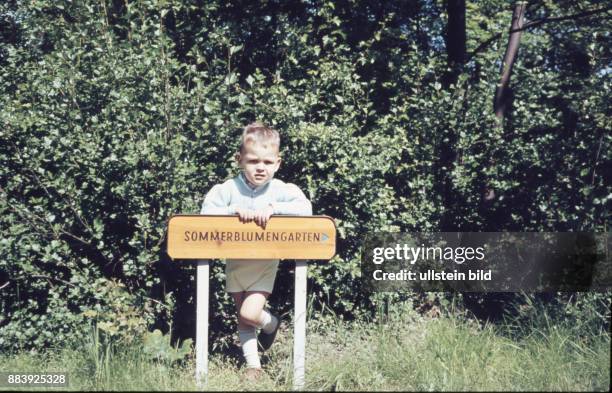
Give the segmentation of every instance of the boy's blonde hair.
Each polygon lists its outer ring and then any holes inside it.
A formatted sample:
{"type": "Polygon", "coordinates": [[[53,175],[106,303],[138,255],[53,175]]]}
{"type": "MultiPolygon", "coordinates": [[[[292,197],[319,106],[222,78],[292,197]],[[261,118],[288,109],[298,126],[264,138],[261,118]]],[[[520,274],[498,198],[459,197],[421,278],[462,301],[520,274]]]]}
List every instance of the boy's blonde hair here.
{"type": "Polygon", "coordinates": [[[254,122],[249,124],[244,128],[241,140],[240,152],[243,152],[245,144],[249,142],[269,143],[275,146],[280,150],[280,137],[278,131],[274,129],[267,126],[260,122],[254,122]]]}

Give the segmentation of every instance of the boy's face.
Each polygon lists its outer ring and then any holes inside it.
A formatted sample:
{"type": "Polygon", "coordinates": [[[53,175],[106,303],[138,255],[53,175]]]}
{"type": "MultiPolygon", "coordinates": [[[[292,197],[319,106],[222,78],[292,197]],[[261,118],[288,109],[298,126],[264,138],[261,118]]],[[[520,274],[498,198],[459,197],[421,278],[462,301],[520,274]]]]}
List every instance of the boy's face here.
{"type": "Polygon", "coordinates": [[[259,186],[264,184],[272,179],[279,168],[281,160],[278,153],[278,147],[269,143],[265,144],[254,142],[250,142],[245,144],[242,151],[235,156],[247,179],[252,185],[259,186]]]}

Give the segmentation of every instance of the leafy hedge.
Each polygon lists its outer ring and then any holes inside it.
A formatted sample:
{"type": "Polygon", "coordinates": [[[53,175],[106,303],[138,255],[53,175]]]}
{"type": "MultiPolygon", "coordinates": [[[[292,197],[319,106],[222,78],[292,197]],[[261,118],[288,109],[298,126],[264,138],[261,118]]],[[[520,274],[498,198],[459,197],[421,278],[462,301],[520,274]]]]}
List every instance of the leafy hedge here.
{"type": "MultiPolygon", "coordinates": [[[[360,241],[368,231],[427,231],[428,230],[607,230],[610,198],[609,80],[603,67],[604,41],[585,45],[599,24],[563,36],[567,47],[553,47],[556,31],[524,35],[519,63],[516,66],[512,116],[498,126],[491,105],[502,49],[491,50],[478,55],[462,74],[457,83],[445,85],[445,53],[439,42],[445,29],[439,24],[439,9],[425,6],[416,16],[405,10],[364,19],[363,32],[350,21],[363,15],[331,2],[302,5],[297,16],[291,8],[258,9],[240,2],[117,2],[38,1],[0,5],[2,23],[12,35],[3,35],[0,62],[0,349],[40,348],[74,342],[94,322],[110,335],[126,341],[156,327],[166,329],[170,322],[179,336],[191,336],[194,324],[194,265],[170,260],[165,253],[164,233],[169,215],[197,212],[209,187],[233,175],[238,171],[233,161],[241,126],[258,118],[282,131],[283,164],[277,177],[298,184],[311,199],[316,213],[335,217],[339,232],[339,254],[329,263],[320,263],[310,267],[309,293],[316,314],[330,310],[349,319],[371,314],[381,298],[359,291],[360,241]],[[584,44],[592,65],[586,71],[572,69],[571,56],[562,49],[584,44]],[[448,167],[440,158],[449,145],[456,151],[456,160],[448,167]],[[570,56],[570,65],[540,61],[570,56]],[[483,190],[494,189],[495,199],[483,199],[483,190]],[[412,28],[417,19],[423,30],[412,28]]],[[[224,276],[222,263],[213,263],[211,311],[215,346],[225,346],[234,327],[233,304],[223,291],[224,276]]],[[[292,272],[282,269],[271,301],[283,311],[291,309],[292,272]]],[[[489,18],[494,25],[507,26],[509,14],[497,11],[475,17],[489,18]]],[[[390,299],[403,300],[413,294],[397,294],[390,299]]],[[[487,35],[474,26],[474,34],[487,35]]]]}

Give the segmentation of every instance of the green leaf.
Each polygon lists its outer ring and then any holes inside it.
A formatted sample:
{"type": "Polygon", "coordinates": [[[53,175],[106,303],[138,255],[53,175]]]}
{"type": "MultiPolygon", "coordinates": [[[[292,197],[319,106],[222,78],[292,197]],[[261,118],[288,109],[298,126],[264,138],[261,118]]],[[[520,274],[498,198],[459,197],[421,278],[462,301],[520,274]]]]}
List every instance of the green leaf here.
{"type": "Polygon", "coordinates": [[[235,46],[231,46],[230,49],[230,55],[232,55],[239,51],[243,48],[243,45],[242,44],[235,46]]]}

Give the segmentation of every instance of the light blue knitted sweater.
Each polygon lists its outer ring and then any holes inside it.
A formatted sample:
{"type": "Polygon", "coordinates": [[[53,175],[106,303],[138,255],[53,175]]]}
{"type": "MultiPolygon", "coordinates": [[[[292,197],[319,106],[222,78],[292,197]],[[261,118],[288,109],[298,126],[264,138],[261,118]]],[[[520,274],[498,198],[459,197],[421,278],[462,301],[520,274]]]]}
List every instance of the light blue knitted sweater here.
{"type": "MultiPolygon", "coordinates": [[[[254,188],[248,184],[242,172],[237,176],[223,183],[213,186],[204,199],[200,214],[233,215],[237,207],[257,210],[262,209],[269,205],[273,206],[273,214],[286,215],[312,215],[312,207],[311,203],[297,186],[274,178],[265,184],[254,188]]],[[[249,260],[227,259],[226,264],[226,271],[240,269],[241,266],[248,266],[249,260]]],[[[278,260],[259,260],[260,262],[278,263],[278,260]]]]}
{"type": "Polygon", "coordinates": [[[213,186],[206,196],[202,206],[200,214],[210,214],[229,215],[236,214],[236,207],[259,210],[271,205],[273,209],[273,214],[286,215],[312,215],[312,207],[311,203],[297,186],[277,179],[273,179],[258,187],[253,188],[246,180],[242,171],[238,176],[223,183],[213,186]]]}

